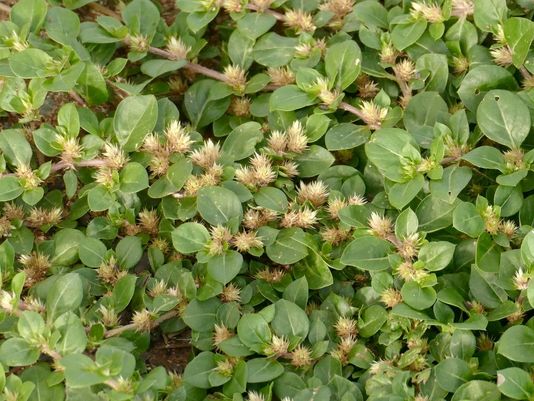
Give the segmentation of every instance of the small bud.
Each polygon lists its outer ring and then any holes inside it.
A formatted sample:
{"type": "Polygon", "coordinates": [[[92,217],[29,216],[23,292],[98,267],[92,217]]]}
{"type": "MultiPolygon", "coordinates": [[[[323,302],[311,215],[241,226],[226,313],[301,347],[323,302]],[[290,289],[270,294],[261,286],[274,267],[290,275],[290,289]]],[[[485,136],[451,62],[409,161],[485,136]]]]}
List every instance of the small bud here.
{"type": "Polygon", "coordinates": [[[112,189],[118,182],[118,178],[117,171],[108,167],[104,166],[105,167],[98,168],[93,175],[96,183],[103,186],[108,189],[112,189]]]}
{"type": "Polygon", "coordinates": [[[153,314],[146,309],[143,310],[135,312],[132,318],[132,324],[135,325],[136,331],[141,332],[146,331],[144,332],[150,331],[153,327],[153,314]]]}
{"type": "Polygon", "coordinates": [[[452,60],[452,64],[454,71],[454,73],[459,74],[461,74],[469,70],[470,64],[469,60],[465,57],[464,56],[460,56],[458,57],[453,57],[452,60]]]}
{"type": "Polygon", "coordinates": [[[234,369],[234,364],[232,360],[228,358],[223,359],[225,360],[221,360],[217,362],[217,367],[216,365],[215,371],[223,376],[229,377],[233,375],[232,374],[234,369]]]}
{"type": "Polygon", "coordinates": [[[286,177],[290,178],[295,177],[299,175],[298,165],[294,162],[287,160],[282,163],[282,164],[278,166],[280,174],[286,177]]]}
{"type": "Polygon", "coordinates": [[[226,82],[233,90],[240,94],[244,92],[247,83],[246,78],[246,72],[239,66],[230,65],[225,67],[223,74],[224,74],[226,82]]]}
{"type": "Polygon", "coordinates": [[[300,9],[296,10],[289,10],[286,12],[284,17],[285,21],[285,25],[293,29],[298,33],[306,32],[310,33],[314,32],[316,28],[313,22],[312,15],[300,9]]]}
{"type": "Polygon", "coordinates": [[[494,343],[486,333],[481,333],[479,337],[477,339],[477,344],[478,348],[482,351],[489,351],[493,349],[494,343]]]}
{"type": "Polygon", "coordinates": [[[498,233],[501,222],[500,217],[495,210],[493,206],[488,206],[482,213],[482,217],[484,221],[485,226],[485,230],[490,234],[495,235],[498,233]]]}
{"type": "Polygon", "coordinates": [[[184,43],[180,38],[172,37],[168,40],[166,48],[167,52],[171,54],[173,60],[187,60],[187,55],[191,48],[184,43]]]}
{"type": "Polygon", "coordinates": [[[380,52],[380,59],[381,63],[385,64],[394,65],[399,54],[392,44],[386,43],[382,45],[380,52]]]}
{"type": "Polygon", "coordinates": [[[311,44],[309,43],[303,43],[296,46],[295,47],[295,56],[301,58],[305,58],[309,57],[313,49],[311,44]]]}
{"type": "Polygon", "coordinates": [[[328,107],[332,106],[336,101],[339,95],[338,91],[333,91],[329,89],[329,85],[326,79],[322,78],[318,78],[315,84],[318,91],[318,96],[322,103],[323,103],[328,107]]]}
{"type": "Polygon", "coordinates": [[[69,168],[74,168],[74,163],[82,157],[82,146],[78,142],[77,138],[68,138],[58,135],[57,134],[56,139],[58,144],[62,150],[61,159],[69,168]]]}
{"type": "Polygon", "coordinates": [[[5,45],[6,45],[12,49],[17,52],[21,52],[29,47],[29,43],[21,38],[16,31],[13,30],[10,36],[5,39],[4,40],[5,45]]]}
{"type": "Polygon", "coordinates": [[[22,187],[26,190],[31,190],[37,188],[42,182],[42,181],[29,166],[20,164],[17,168],[15,174],[19,180],[22,187]]]}

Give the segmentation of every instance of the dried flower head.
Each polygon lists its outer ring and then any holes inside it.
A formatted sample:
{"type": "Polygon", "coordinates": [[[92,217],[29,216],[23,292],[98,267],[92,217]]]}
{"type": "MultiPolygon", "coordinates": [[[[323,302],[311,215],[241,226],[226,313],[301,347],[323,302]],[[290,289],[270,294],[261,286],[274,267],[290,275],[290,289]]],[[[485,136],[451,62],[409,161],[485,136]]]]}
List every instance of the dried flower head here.
{"type": "Polygon", "coordinates": [[[491,49],[490,53],[495,63],[496,64],[502,67],[508,67],[512,65],[513,61],[512,56],[513,58],[512,52],[508,46],[502,46],[491,49]]]}
{"type": "Polygon", "coordinates": [[[306,32],[310,33],[314,32],[316,28],[313,22],[312,15],[300,9],[286,11],[284,18],[284,21],[287,26],[293,29],[298,33],[306,32]]]}
{"type": "Polygon", "coordinates": [[[317,211],[305,207],[299,210],[291,210],[285,213],[280,222],[281,227],[291,227],[310,228],[317,223],[317,211]]]}
{"type": "Polygon", "coordinates": [[[355,0],[325,0],[318,8],[323,11],[327,11],[333,13],[337,19],[342,19],[348,14],[352,11],[355,0]]]}
{"type": "Polygon", "coordinates": [[[166,141],[167,151],[170,153],[179,153],[183,154],[189,151],[193,142],[189,134],[184,126],[177,120],[173,120],[167,127],[164,133],[166,141]]]}
{"type": "Polygon", "coordinates": [[[292,366],[299,368],[304,368],[310,366],[313,362],[310,349],[303,345],[299,345],[290,353],[289,358],[292,366]]]}
{"type": "Polygon", "coordinates": [[[269,76],[272,84],[276,86],[284,86],[289,85],[295,82],[295,75],[291,69],[287,66],[283,67],[270,67],[267,69],[267,73],[269,76]]]}
{"type": "Polygon", "coordinates": [[[261,394],[255,391],[249,391],[247,394],[248,401],[265,401],[265,397],[261,394]]]}
{"type": "Polygon", "coordinates": [[[334,326],[337,335],[342,338],[347,337],[355,337],[358,332],[356,321],[350,318],[344,317],[340,317],[334,326]]]}
{"type": "Polygon", "coordinates": [[[132,51],[142,53],[144,53],[148,51],[150,47],[150,44],[147,37],[142,35],[129,35],[126,41],[132,51]]]}
{"type": "Polygon", "coordinates": [[[234,237],[232,241],[233,245],[238,251],[243,253],[248,251],[253,248],[262,248],[263,244],[254,231],[242,231],[244,232],[237,233],[234,237]]]}
{"type": "Polygon", "coordinates": [[[51,266],[51,263],[49,259],[48,255],[35,251],[34,251],[29,254],[19,256],[19,261],[23,267],[23,271],[24,271],[26,275],[26,279],[24,285],[27,287],[31,287],[45,278],[51,266]]]}
{"type": "Polygon", "coordinates": [[[21,163],[17,168],[15,174],[19,180],[22,187],[26,190],[31,190],[36,188],[43,182],[30,167],[21,163]]]}
{"type": "Polygon", "coordinates": [[[272,269],[266,268],[256,273],[255,277],[258,279],[263,280],[267,282],[272,283],[280,282],[283,278],[285,275],[285,271],[281,269],[272,269]]]}
{"type": "Polygon", "coordinates": [[[321,181],[316,181],[308,184],[301,182],[300,187],[297,192],[298,196],[297,198],[300,203],[310,202],[313,206],[318,207],[324,204],[328,197],[328,187],[321,181]]]}
{"type": "Polygon", "coordinates": [[[125,276],[127,272],[119,269],[117,262],[114,256],[112,256],[107,260],[102,262],[99,267],[97,271],[99,278],[106,284],[114,285],[119,279],[125,276]]]}
{"type": "Polygon", "coordinates": [[[31,209],[26,219],[27,224],[31,227],[35,228],[39,228],[46,225],[57,225],[61,221],[63,213],[61,209],[59,208],[43,209],[45,208],[36,207],[31,209]]]}
{"type": "Polygon", "coordinates": [[[513,282],[514,286],[517,290],[526,290],[528,287],[530,281],[531,275],[526,272],[524,272],[522,268],[519,268],[516,272],[513,278],[513,282]]]}
{"type": "Polygon", "coordinates": [[[474,13],[474,4],[473,0],[452,0],[452,6],[451,15],[460,18],[466,18],[474,13]]]}
{"type": "Polygon", "coordinates": [[[203,145],[203,146],[191,152],[190,157],[193,163],[205,169],[212,167],[218,160],[220,155],[220,145],[217,143],[213,143],[211,139],[206,140],[203,145]]]}
{"type": "Polygon", "coordinates": [[[411,5],[412,8],[411,13],[414,18],[422,18],[426,20],[431,23],[438,23],[443,22],[444,19],[442,11],[440,6],[434,3],[428,3],[424,2],[412,2],[411,5]]]}
{"type": "Polygon", "coordinates": [[[132,323],[135,327],[136,331],[141,332],[145,331],[149,331],[153,328],[154,318],[153,314],[146,309],[139,311],[135,311],[135,312],[132,318],[132,323]]]}
{"type": "Polygon", "coordinates": [[[177,60],[187,60],[187,55],[191,48],[184,43],[181,39],[173,36],[169,38],[166,48],[167,51],[170,55],[172,59],[177,60]]]}
{"type": "Polygon", "coordinates": [[[224,341],[233,337],[233,333],[223,324],[215,324],[214,327],[213,344],[217,347],[224,341]]]}
{"type": "Polygon", "coordinates": [[[267,356],[276,358],[284,356],[288,353],[289,341],[284,337],[280,337],[273,335],[270,342],[263,351],[267,356]]]}
{"type": "Polygon", "coordinates": [[[20,206],[12,202],[8,202],[4,203],[3,208],[4,217],[9,220],[20,220],[24,219],[25,214],[24,209],[20,206]]]}
{"type": "Polygon", "coordinates": [[[250,108],[251,102],[248,97],[233,97],[229,107],[228,112],[232,114],[239,117],[246,117],[250,115],[250,108]]]}
{"type": "Polygon", "coordinates": [[[360,108],[361,116],[362,119],[367,125],[370,129],[375,130],[380,129],[382,122],[386,117],[388,112],[388,108],[382,108],[372,101],[362,101],[360,108]]]}
{"type": "Polygon", "coordinates": [[[288,151],[299,154],[303,152],[307,149],[307,145],[308,139],[304,132],[302,125],[299,120],[295,120],[288,128],[286,131],[286,135],[287,139],[286,146],[288,151]]]}
{"type": "Polygon", "coordinates": [[[146,232],[152,235],[157,235],[159,232],[159,217],[157,211],[144,209],[139,214],[139,224],[142,229],[146,232]]]}
{"type": "Polygon", "coordinates": [[[222,292],[220,296],[221,300],[226,303],[233,302],[239,302],[241,298],[240,295],[240,288],[233,284],[234,283],[229,283],[224,287],[222,292]]]}
{"type": "Polygon", "coordinates": [[[335,198],[333,199],[328,201],[328,211],[329,213],[331,218],[335,220],[339,219],[339,212],[348,205],[347,201],[341,198],[335,198]]]}
{"type": "Polygon", "coordinates": [[[106,327],[114,327],[118,325],[119,323],[119,319],[118,315],[114,310],[113,308],[108,308],[104,305],[102,303],[98,309],[98,310],[101,316],[102,322],[106,327]]]}
{"type": "Polygon", "coordinates": [[[247,82],[246,77],[246,73],[240,66],[234,65],[229,65],[225,67],[225,68],[223,73],[225,77],[226,83],[235,91],[240,94],[244,92],[247,82]]]}
{"type": "Polygon", "coordinates": [[[388,217],[382,216],[376,212],[372,212],[370,217],[368,221],[369,229],[369,234],[385,239],[388,235],[392,233],[393,225],[392,220],[388,217]]]}
{"type": "Polygon", "coordinates": [[[402,302],[402,297],[401,292],[393,288],[390,288],[385,290],[381,293],[381,300],[388,308],[392,308],[402,302]]]}
{"type": "Polygon", "coordinates": [[[335,246],[340,244],[350,238],[350,230],[337,227],[327,227],[321,231],[321,238],[326,242],[330,244],[335,246]]]}
{"type": "Polygon", "coordinates": [[[74,168],[75,162],[79,160],[82,156],[82,146],[78,142],[77,138],[64,137],[57,134],[56,139],[58,144],[62,151],[61,158],[62,162],[69,168],[74,168]]]}
{"type": "Polygon", "coordinates": [[[399,62],[393,66],[393,70],[398,80],[405,82],[409,81],[414,77],[415,73],[415,65],[411,60],[407,59],[403,59],[403,60],[399,62]]]}

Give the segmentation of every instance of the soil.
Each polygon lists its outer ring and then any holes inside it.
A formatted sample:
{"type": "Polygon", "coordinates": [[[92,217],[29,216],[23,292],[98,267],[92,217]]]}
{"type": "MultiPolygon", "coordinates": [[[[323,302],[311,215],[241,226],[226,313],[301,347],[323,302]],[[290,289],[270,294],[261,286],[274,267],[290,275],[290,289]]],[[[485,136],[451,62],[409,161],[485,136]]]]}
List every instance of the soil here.
{"type": "Polygon", "coordinates": [[[168,337],[160,336],[152,339],[150,349],[146,354],[146,364],[152,367],[163,366],[168,370],[180,374],[182,373],[190,359],[192,348],[190,341],[190,337],[191,333],[188,330],[172,337],[168,337]]]}

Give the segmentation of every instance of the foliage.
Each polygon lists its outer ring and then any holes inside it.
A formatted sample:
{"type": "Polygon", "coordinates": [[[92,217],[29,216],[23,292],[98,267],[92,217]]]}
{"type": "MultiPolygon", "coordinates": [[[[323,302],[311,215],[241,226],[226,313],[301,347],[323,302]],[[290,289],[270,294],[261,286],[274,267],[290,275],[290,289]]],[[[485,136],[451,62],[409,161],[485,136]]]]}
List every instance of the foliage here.
{"type": "Polygon", "coordinates": [[[534,54],[530,49],[534,38],[533,3],[527,0],[447,0],[431,2],[386,0],[134,0],[117,3],[91,0],[19,0],[10,7],[1,2],[0,41],[0,275],[0,399],[8,401],[108,400],[167,401],[233,400],[452,401],[534,400],[534,172],[534,54]],[[187,342],[177,350],[190,360],[183,366],[148,359],[162,340],[187,342]]]}

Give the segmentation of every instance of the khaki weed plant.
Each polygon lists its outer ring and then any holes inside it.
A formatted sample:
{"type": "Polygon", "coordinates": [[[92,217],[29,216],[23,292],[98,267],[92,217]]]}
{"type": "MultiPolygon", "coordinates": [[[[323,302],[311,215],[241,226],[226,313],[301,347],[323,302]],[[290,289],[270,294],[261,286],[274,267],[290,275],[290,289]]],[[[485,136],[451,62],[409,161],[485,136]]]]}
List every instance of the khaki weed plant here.
{"type": "Polygon", "coordinates": [[[446,401],[534,400],[534,50],[533,0],[0,0],[0,400],[9,401],[446,401]]]}

